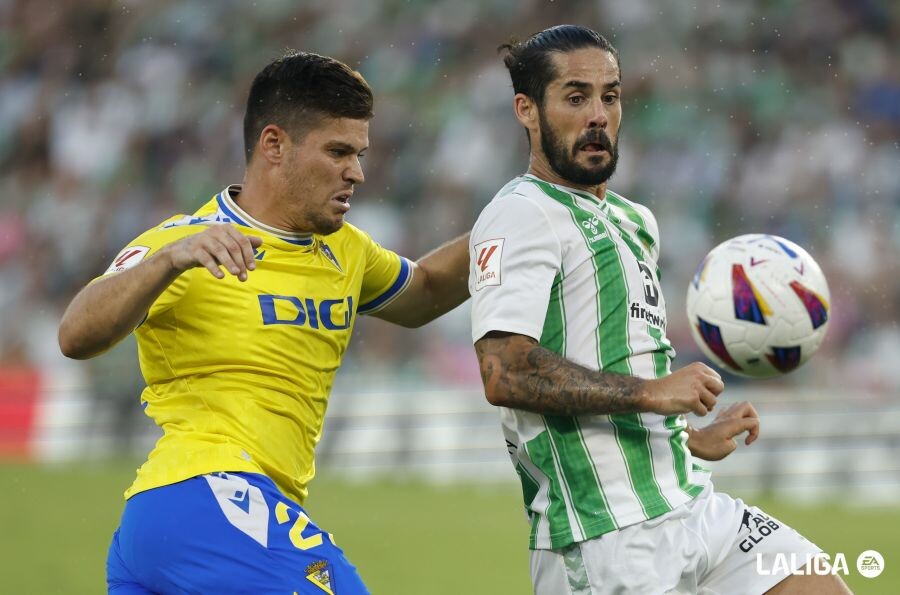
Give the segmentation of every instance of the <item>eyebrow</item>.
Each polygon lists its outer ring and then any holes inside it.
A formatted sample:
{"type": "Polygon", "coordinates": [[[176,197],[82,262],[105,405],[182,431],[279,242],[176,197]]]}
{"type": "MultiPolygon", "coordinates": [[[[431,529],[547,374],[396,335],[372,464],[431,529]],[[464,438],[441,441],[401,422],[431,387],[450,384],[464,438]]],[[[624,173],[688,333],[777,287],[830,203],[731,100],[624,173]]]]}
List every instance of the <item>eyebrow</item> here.
{"type": "MultiPolygon", "coordinates": [[[[563,84],[563,89],[572,88],[580,90],[584,90],[592,88],[593,84],[588,82],[577,80],[570,80],[563,84]]],[[[610,90],[621,86],[621,82],[617,79],[602,86],[603,90],[610,90]]]]}
{"type": "Polygon", "coordinates": [[[362,153],[368,149],[368,145],[358,149],[354,146],[348,143],[341,141],[330,141],[327,145],[329,149],[337,149],[345,151],[352,153],[362,153]]]}

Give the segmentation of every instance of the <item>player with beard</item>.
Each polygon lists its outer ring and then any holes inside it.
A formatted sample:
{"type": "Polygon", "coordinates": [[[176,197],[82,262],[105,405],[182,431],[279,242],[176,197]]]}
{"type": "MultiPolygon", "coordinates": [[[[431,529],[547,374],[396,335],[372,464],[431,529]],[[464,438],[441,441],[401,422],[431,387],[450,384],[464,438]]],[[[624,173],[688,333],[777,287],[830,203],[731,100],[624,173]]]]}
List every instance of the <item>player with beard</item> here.
{"type": "Polygon", "coordinates": [[[368,314],[406,326],[420,326],[467,299],[468,244],[464,236],[413,262],[379,246],[367,234],[344,221],[355,187],[365,180],[360,160],[368,145],[368,125],[373,113],[372,92],[363,77],[335,59],[294,51],[266,66],[252,82],[243,123],[247,165],[242,184],[229,185],[193,214],[171,217],[135,239],[116,257],[107,271],[73,298],[59,329],[60,348],[68,357],[87,358],[100,353],[135,330],[146,387],[140,399],[144,410],[164,432],[125,494],[127,503],[108,553],[107,583],[113,593],[307,593],[357,595],[368,591],[329,533],[316,526],[303,508],[331,386],[359,314],[368,314]]]}
{"type": "Polygon", "coordinates": [[[759,418],[746,401],[728,406],[705,429],[690,429],[683,414],[708,415],[725,386],[717,372],[698,362],[671,372],[674,351],[666,335],[665,303],[659,287],[659,232],[651,211],[607,188],[617,164],[623,88],[617,52],[606,39],[589,29],[569,25],[549,28],[523,41],[501,46],[513,82],[515,115],[528,134],[530,157],[528,172],[505,185],[481,213],[471,235],[470,291],[473,297],[472,330],[487,399],[499,408],[507,446],[520,481],[530,522],[531,575],[537,595],[624,593],[847,593],[837,576],[759,574],[757,565],[770,570],[777,555],[795,556],[797,569],[820,549],[763,511],[713,490],[708,471],[694,463],[694,457],[717,461],[735,450],[734,438],[747,431],[746,445],[758,437],[759,418]]]}

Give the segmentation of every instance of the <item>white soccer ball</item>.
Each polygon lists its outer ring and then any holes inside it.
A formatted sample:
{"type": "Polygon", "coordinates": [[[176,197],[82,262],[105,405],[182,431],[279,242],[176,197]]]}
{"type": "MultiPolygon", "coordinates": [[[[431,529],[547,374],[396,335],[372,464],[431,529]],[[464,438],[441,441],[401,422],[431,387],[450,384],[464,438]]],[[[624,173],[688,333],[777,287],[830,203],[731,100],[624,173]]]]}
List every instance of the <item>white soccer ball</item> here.
{"type": "Polygon", "coordinates": [[[762,378],[788,373],[806,362],[819,347],[827,330],[830,313],[830,295],[826,280],[819,266],[805,250],[784,238],[763,234],[749,234],[736,237],[715,247],[701,262],[688,289],[687,314],[694,339],[705,354],[722,369],[742,376],[762,378]]]}

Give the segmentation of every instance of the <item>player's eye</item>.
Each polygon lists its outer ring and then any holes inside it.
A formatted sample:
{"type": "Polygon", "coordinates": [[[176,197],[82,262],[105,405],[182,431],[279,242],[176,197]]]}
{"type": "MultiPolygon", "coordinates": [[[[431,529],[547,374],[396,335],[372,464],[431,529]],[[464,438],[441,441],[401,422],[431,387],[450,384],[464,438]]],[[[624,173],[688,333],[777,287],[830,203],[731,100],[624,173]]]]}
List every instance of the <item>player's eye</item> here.
{"type": "Polygon", "coordinates": [[[573,105],[580,105],[584,103],[585,99],[583,96],[579,95],[573,95],[568,98],[569,103],[573,105]]]}
{"type": "Polygon", "coordinates": [[[604,95],[603,98],[604,103],[609,104],[613,104],[617,102],[618,100],[618,95],[614,93],[611,93],[604,95]]]}

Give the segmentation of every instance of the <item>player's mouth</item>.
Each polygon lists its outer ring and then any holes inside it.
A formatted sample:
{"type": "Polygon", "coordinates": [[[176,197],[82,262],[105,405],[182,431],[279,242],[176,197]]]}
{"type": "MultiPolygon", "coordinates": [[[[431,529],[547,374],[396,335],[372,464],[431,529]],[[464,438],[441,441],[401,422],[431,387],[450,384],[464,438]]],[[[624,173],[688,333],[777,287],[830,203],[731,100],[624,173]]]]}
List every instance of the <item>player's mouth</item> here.
{"type": "Polygon", "coordinates": [[[607,149],[603,145],[599,143],[586,143],[580,146],[579,151],[586,153],[589,155],[599,155],[603,153],[608,153],[607,149]]]}
{"type": "Polygon", "coordinates": [[[333,195],[331,198],[331,200],[335,205],[341,213],[347,213],[350,209],[350,199],[353,193],[352,189],[333,195]]]}

